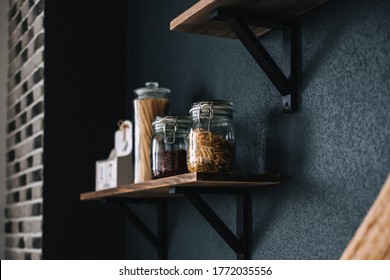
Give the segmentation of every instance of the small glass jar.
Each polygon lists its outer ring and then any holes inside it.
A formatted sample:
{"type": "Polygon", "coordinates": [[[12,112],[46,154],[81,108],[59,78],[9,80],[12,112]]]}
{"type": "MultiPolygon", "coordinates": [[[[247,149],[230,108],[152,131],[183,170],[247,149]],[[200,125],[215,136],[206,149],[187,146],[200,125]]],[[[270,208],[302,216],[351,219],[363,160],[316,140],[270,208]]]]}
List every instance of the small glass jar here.
{"type": "Polygon", "coordinates": [[[235,141],[234,137],[235,131],[233,121],[233,103],[228,101],[205,101],[194,103],[190,110],[191,120],[191,124],[188,133],[187,167],[190,172],[228,172],[232,170],[235,156],[235,141]]]}
{"type": "Polygon", "coordinates": [[[152,179],[151,170],[150,154],[151,150],[150,144],[153,133],[153,128],[152,124],[157,116],[166,115],[169,113],[170,102],[167,96],[170,92],[170,90],[166,88],[161,88],[157,82],[147,82],[145,87],[134,90],[137,96],[134,100],[134,118],[135,122],[134,129],[134,137],[135,141],[134,150],[135,157],[134,168],[134,182],[137,183],[144,182],[152,179]]]}
{"type": "Polygon", "coordinates": [[[151,143],[151,164],[152,178],[154,179],[176,175],[186,173],[188,173],[187,166],[187,133],[190,122],[190,118],[187,116],[167,116],[163,117],[157,117],[153,124],[154,131],[151,143]]]}

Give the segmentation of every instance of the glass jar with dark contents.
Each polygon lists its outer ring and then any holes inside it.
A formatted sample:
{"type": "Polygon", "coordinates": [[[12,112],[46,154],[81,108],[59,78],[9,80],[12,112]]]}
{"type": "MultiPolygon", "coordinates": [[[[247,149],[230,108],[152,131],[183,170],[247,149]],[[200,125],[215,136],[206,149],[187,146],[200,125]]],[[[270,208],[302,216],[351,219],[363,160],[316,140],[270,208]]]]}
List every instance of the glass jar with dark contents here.
{"type": "Polygon", "coordinates": [[[165,116],[163,117],[157,117],[153,123],[153,127],[154,131],[151,143],[151,160],[152,178],[154,179],[176,175],[186,173],[188,172],[187,165],[187,130],[190,123],[189,117],[185,116],[165,116]]]}

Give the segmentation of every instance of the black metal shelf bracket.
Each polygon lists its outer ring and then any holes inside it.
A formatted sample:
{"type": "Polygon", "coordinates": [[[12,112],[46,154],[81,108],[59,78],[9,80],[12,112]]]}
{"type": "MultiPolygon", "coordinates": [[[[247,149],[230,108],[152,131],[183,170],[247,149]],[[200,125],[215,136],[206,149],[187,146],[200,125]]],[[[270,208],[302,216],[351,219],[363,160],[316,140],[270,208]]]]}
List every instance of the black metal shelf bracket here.
{"type": "Polygon", "coordinates": [[[296,24],[294,20],[281,20],[269,19],[255,15],[226,8],[217,8],[210,13],[210,19],[227,22],[237,37],[246,48],[277,89],[282,94],[283,112],[291,112],[296,110],[297,86],[297,77],[298,49],[298,36],[296,24]],[[249,27],[254,26],[275,29],[281,29],[283,32],[283,69],[281,70],[269,54],[249,27]]]}
{"type": "Polygon", "coordinates": [[[234,234],[210,207],[198,193],[186,193],[185,196],[190,202],[208,222],[221,237],[232,249],[236,254],[237,259],[251,259],[251,253],[250,246],[252,235],[252,219],[251,196],[250,192],[237,193],[236,218],[236,235],[234,234]]]}
{"type": "Polygon", "coordinates": [[[162,260],[167,259],[167,231],[166,227],[167,223],[167,215],[166,200],[160,200],[156,202],[158,206],[157,213],[157,235],[154,234],[149,228],[134,212],[126,203],[121,203],[120,206],[122,210],[125,214],[128,219],[141,233],[151,244],[157,250],[158,254],[158,259],[162,260]]]}

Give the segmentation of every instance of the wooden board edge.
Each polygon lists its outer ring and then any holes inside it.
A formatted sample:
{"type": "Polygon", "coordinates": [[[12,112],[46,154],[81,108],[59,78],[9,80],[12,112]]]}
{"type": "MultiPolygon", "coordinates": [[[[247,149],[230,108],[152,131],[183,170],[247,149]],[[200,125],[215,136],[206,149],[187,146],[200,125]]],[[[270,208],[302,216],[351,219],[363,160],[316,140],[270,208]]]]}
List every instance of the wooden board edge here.
{"type": "Polygon", "coordinates": [[[175,18],[170,22],[170,31],[181,31],[177,29],[180,24],[181,24],[189,19],[189,18],[194,16],[203,9],[214,2],[216,1],[214,0],[201,0],[195,4],[175,18]]]}
{"type": "Polygon", "coordinates": [[[370,209],[343,253],[340,259],[344,260],[361,259],[359,260],[376,259],[390,259],[390,235],[385,234],[390,232],[390,173],[378,196],[370,209]]]}

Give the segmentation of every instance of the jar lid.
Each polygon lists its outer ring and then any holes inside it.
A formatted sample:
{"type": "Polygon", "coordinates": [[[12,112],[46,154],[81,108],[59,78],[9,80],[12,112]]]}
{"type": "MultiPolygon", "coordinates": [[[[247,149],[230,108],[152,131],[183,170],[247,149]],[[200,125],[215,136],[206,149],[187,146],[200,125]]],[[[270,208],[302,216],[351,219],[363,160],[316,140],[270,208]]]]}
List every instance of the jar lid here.
{"type": "Polygon", "coordinates": [[[219,100],[212,100],[210,101],[202,101],[193,103],[192,107],[189,112],[192,116],[199,117],[212,118],[214,114],[215,115],[219,115],[232,116],[234,111],[233,103],[229,101],[219,100]]]}
{"type": "Polygon", "coordinates": [[[145,97],[149,97],[150,94],[167,94],[171,92],[170,89],[166,88],[159,87],[159,83],[157,82],[146,82],[145,85],[145,87],[135,89],[134,92],[135,93],[141,98],[145,97]]]}
{"type": "Polygon", "coordinates": [[[189,116],[188,116],[169,115],[171,116],[157,116],[155,120],[152,124],[154,127],[155,131],[163,130],[164,128],[165,127],[171,129],[175,129],[174,127],[176,127],[176,129],[186,129],[188,128],[191,122],[189,116]]]}

